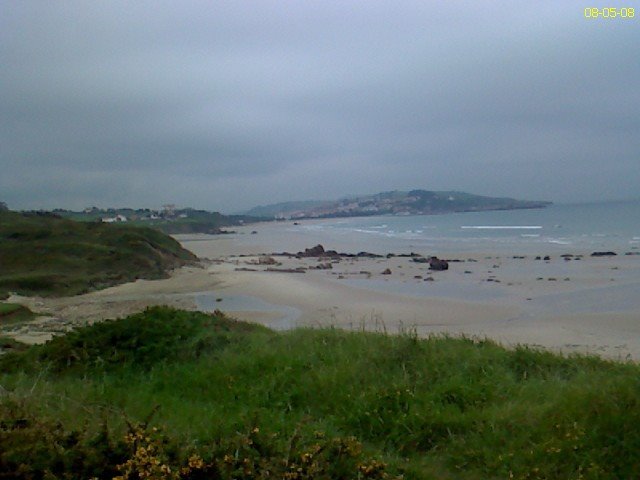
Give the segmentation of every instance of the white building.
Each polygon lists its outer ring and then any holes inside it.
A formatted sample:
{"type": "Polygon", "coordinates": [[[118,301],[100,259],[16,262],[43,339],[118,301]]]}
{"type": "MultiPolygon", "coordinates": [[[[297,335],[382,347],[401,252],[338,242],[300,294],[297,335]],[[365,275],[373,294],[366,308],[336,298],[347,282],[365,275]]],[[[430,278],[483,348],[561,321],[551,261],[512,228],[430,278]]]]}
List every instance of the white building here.
{"type": "Polygon", "coordinates": [[[102,222],[107,223],[115,223],[126,222],[127,220],[126,216],[118,214],[114,217],[106,217],[101,219],[102,222]]]}

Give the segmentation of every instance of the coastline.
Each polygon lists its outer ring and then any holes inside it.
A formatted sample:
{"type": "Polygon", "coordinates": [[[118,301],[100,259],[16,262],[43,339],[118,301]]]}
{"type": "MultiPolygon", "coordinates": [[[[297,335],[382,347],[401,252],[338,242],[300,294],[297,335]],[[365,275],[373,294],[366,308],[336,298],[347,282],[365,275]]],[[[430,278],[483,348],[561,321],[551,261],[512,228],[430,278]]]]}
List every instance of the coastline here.
{"type": "Polygon", "coordinates": [[[285,225],[257,224],[239,228],[237,234],[220,236],[200,235],[175,235],[181,244],[201,258],[201,267],[183,267],[164,280],[140,280],[80,296],[52,299],[12,297],[10,301],[24,304],[44,316],[8,335],[32,343],[46,341],[52,335],[91,321],[120,317],[149,306],[164,304],[181,308],[211,310],[217,308],[238,319],[259,323],[278,329],[301,327],[328,327],[396,333],[411,330],[421,335],[444,334],[488,337],[508,346],[527,344],[565,353],[588,353],[619,360],[640,360],[640,299],[633,293],[640,284],[640,256],[590,257],[590,252],[571,252],[577,256],[568,261],[556,253],[547,261],[528,255],[456,252],[437,252],[440,257],[452,260],[448,271],[431,272],[426,264],[413,262],[411,257],[372,258],[364,257],[332,259],[309,257],[302,258],[279,256],[270,257],[277,265],[260,264],[260,255],[313,246],[314,231],[291,236],[285,225]],[[272,248],[287,237],[286,248],[272,248]],[[296,269],[304,269],[304,273],[286,273],[296,269]],[[329,263],[331,268],[316,269],[329,263]],[[285,271],[267,271],[268,267],[285,271]],[[382,274],[388,268],[392,273],[382,274]]]}

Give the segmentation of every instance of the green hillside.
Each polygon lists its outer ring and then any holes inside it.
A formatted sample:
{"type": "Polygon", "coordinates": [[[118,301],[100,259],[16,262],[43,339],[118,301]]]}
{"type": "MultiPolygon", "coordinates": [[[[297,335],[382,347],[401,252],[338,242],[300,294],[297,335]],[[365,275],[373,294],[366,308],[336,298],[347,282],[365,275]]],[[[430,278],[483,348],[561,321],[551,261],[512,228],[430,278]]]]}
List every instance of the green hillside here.
{"type": "Polygon", "coordinates": [[[59,217],[53,214],[0,211],[0,295],[6,295],[9,291],[27,295],[59,296],[77,294],[142,278],[152,279],[166,277],[168,270],[181,266],[196,259],[194,255],[183,249],[177,241],[158,231],[148,228],[90,222],[77,222],[59,217]]]}

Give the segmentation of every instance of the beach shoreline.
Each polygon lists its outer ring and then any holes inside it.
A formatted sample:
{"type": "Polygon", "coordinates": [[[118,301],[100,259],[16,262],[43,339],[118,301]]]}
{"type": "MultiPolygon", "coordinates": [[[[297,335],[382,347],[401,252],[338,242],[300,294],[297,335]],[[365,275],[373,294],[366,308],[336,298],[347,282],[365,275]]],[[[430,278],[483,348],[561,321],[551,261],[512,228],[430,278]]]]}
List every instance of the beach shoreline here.
{"type": "Polygon", "coordinates": [[[439,256],[450,260],[448,271],[431,271],[428,264],[417,262],[402,252],[391,252],[394,256],[344,256],[338,257],[281,255],[283,251],[305,241],[308,248],[314,246],[312,233],[296,237],[277,251],[272,248],[278,237],[263,237],[264,245],[253,232],[262,229],[260,224],[240,227],[234,235],[176,235],[178,240],[201,259],[201,265],[179,268],[167,280],[141,280],[82,295],[55,299],[12,297],[10,301],[24,304],[43,316],[6,334],[29,343],[38,343],[77,326],[104,319],[121,317],[150,306],[163,304],[185,309],[221,310],[238,319],[264,324],[276,329],[331,327],[392,333],[412,331],[420,335],[443,334],[488,337],[505,345],[528,344],[566,353],[589,353],[619,360],[640,360],[640,302],[633,293],[640,284],[640,256],[622,256],[591,257],[589,252],[572,252],[570,258],[555,253],[546,260],[532,255],[438,252],[439,256]],[[253,245],[243,244],[242,240],[251,236],[253,245]]]}

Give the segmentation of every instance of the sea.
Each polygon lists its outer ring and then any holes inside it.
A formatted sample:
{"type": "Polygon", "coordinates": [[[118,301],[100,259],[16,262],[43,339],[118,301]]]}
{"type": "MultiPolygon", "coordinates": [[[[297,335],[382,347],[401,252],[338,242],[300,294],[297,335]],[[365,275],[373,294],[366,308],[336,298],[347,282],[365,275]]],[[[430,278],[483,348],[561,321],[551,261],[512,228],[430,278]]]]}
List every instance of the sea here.
{"type": "Polygon", "coordinates": [[[552,205],[547,208],[455,213],[436,215],[395,215],[291,221],[273,239],[275,244],[280,237],[282,246],[300,248],[313,246],[304,243],[312,240],[328,248],[349,252],[368,251],[374,253],[395,253],[426,252],[469,253],[473,252],[535,254],[582,253],[603,250],[611,250],[621,253],[640,249],[640,200],[633,201],[564,205],[552,205]]]}

